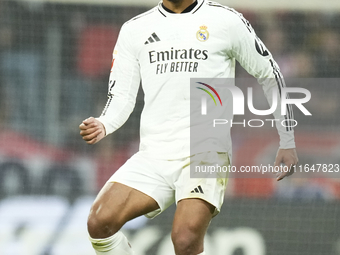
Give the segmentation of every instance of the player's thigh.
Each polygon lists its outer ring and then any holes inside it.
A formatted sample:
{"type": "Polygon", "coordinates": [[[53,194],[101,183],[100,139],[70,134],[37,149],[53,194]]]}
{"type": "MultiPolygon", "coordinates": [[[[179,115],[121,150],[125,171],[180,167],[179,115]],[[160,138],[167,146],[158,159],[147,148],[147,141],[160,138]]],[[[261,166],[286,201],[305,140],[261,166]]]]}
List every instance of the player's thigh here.
{"type": "Polygon", "coordinates": [[[209,203],[201,199],[194,198],[190,199],[184,199],[178,202],[175,214],[174,216],[173,229],[175,232],[183,228],[188,229],[188,231],[195,230],[196,232],[200,232],[204,233],[208,226],[213,216],[215,209],[215,207],[209,203]]]}
{"type": "Polygon", "coordinates": [[[149,196],[137,190],[125,185],[118,183],[107,182],[99,193],[92,206],[89,217],[89,223],[101,225],[106,225],[117,230],[128,221],[137,217],[158,209],[159,207],[156,201],[149,196]]]}
{"type": "Polygon", "coordinates": [[[215,207],[209,203],[201,199],[197,198],[191,198],[189,199],[183,199],[178,202],[177,207],[174,218],[172,232],[172,239],[176,248],[176,244],[181,245],[188,246],[190,245],[203,246],[203,239],[215,211],[215,207]]]}

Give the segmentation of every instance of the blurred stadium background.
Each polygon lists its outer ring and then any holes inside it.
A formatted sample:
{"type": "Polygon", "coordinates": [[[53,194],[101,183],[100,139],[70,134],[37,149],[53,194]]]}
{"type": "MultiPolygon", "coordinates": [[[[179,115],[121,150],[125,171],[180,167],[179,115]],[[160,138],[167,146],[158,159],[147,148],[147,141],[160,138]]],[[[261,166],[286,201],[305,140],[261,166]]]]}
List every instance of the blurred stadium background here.
{"type": "MultiPolygon", "coordinates": [[[[108,76],[111,63],[111,55],[120,27],[125,21],[157,4],[154,0],[1,0],[0,5],[0,255],[89,255],[94,253],[87,239],[86,218],[93,199],[108,177],[138,149],[139,135],[139,115],[143,106],[143,95],[140,91],[135,110],[124,127],[95,146],[87,146],[79,135],[78,126],[82,120],[90,116],[98,116],[106,102],[108,76]]],[[[340,180],[337,172],[334,177],[319,175],[299,174],[278,184],[270,174],[267,178],[232,178],[229,183],[223,211],[213,222],[206,239],[206,254],[231,255],[340,255],[340,180]]],[[[312,99],[306,106],[312,113],[313,117],[306,117],[295,108],[295,115],[299,125],[295,128],[300,164],[340,164],[339,94],[340,58],[340,4],[339,0],[279,1],[222,0],[218,2],[240,10],[250,22],[274,56],[288,82],[290,78],[308,79],[312,82],[302,82],[303,86],[311,91],[312,99]]],[[[232,130],[234,151],[233,161],[236,166],[271,163],[274,159],[278,144],[277,131],[269,126],[260,129],[237,127],[232,130]]],[[[125,226],[124,231],[129,237],[138,255],[167,255],[174,254],[169,236],[174,206],[151,222],[142,217],[125,226]]],[[[262,106],[263,97],[260,86],[255,85],[258,107],[262,106]]],[[[249,77],[242,69],[238,68],[237,77],[249,77]]]]}

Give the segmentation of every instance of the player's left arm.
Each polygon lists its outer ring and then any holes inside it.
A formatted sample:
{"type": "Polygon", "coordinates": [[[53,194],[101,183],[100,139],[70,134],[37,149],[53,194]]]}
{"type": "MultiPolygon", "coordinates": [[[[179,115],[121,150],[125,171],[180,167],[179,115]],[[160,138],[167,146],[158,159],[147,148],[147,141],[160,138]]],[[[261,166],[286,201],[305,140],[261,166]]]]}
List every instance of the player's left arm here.
{"type": "MultiPolygon", "coordinates": [[[[281,89],[286,86],[278,65],[274,60],[271,53],[257,35],[248,21],[240,14],[235,11],[234,24],[229,32],[232,39],[231,44],[232,45],[231,56],[235,58],[247,72],[256,77],[263,88],[265,95],[270,105],[273,101],[273,90],[276,90],[277,100],[281,103],[281,89]]],[[[298,162],[295,146],[294,131],[289,120],[294,119],[293,112],[290,105],[287,106],[286,115],[281,115],[281,104],[278,102],[276,110],[273,112],[274,118],[280,120],[275,123],[280,137],[280,146],[277,153],[275,161],[275,166],[285,165],[290,169],[286,172],[281,172],[277,177],[277,181],[281,180],[285,177],[291,175],[294,171],[294,167],[298,162]],[[286,126],[280,125],[283,121],[286,126]]]]}

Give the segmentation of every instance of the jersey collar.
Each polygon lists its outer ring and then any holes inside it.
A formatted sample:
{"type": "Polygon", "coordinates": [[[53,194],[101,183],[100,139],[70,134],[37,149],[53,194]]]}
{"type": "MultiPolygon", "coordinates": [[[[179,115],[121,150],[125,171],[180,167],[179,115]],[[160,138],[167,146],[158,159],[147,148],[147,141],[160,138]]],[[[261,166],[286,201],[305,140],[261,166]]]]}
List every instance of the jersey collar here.
{"type": "MultiPolygon", "coordinates": [[[[201,8],[205,0],[196,0],[196,1],[184,10],[181,14],[181,15],[188,14],[193,14],[201,8]]],[[[173,12],[164,6],[163,5],[162,0],[158,5],[158,9],[161,14],[165,17],[171,16],[172,15],[178,15],[178,14],[173,12]]]]}

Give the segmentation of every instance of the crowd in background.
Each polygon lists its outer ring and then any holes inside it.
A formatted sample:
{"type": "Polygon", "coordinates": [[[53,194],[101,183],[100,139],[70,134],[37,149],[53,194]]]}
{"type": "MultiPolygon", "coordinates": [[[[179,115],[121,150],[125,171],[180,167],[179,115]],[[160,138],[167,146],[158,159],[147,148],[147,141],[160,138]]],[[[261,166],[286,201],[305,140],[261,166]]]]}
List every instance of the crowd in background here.
{"type": "MultiPolygon", "coordinates": [[[[53,140],[55,145],[82,151],[87,150],[78,134],[78,126],[83,119],[89,116],[98,116],[106,102],[108,76],[111,64],[111,55],[121,25],[130,18],[149,9],[139,7],[51,4],[38,2],[6,1],[0,1],[0,130],[10,129],[30,136],[42,142],[50,142],[51,121],[55,121],[57,139],[53,140]],[[48,110],[54,95],[59,103],[55,111],[48,110]],[[56,94],[50,93],[51,87],[56,94]]],[[[240,10],[251,23],[259,36],[270,50],[286,78],[340,78],[340,13],[301,12],[279,11],[272,13],[240,10]]],[[[112,164],[119,165],[138,147],[139,127],[139,115],[143,106],[142,91],[134,113],[124,127],[124,131],[119,130],[113,139],[103,142],[90,152],[99,155],[102,172],[108,172],[107,167],[112,168],[112,164]],[[112,160],[112,155],[119,155],[119,160],[112,160]]],[[[312,89],[318,92],[309,106],[316,117],[311,121],[306,121],[305,125],[310,125],[319,130],[338,127],[339,122],[338,118],[334,118],[340,109],[340,103],[336,96],[339,91],[336,81],[334,84],[314,84],[312,89]]],[[[248,77],[244,70],[237,68],[237,77],[248,77]]]]}
{"type": "MultiPolygon", "coordinates": [[[[45,129],[44,115],[48,114],[45,107],[49,102],[46,83],[50,80],[48,69],[52,66],[53,59],[47,57],[50,53],[48,43],[51,32],[51,27],[56,27],[60,37],[60,56],[56,56],[56,61],[60,61],[59,83],[61,92],[58,96],[61,102],[58,119],[64,123],[76,124],[70,120],[84,117],[90,114],[98,115],[105,102],[105,97],[112,50],[118,35],[119,29],[123,22],[148,8],[113,6],[56,5],[33,2],[9,1],[2,1],[0,9],[0,58],[1,124],[19,131],[26,132],[41,139],[45,129]]],[[[327,78],[340,76],[340,14],[318,13],[289,12],[279,11],[271,14],[259,12],[242,11],[246,18],[250,20],[258,34],[272,53],[285,77],[302,78],[327,78]]],[[[339,110],[339,105],[331,99],[329,105],[325,112],[332,112],[332,107],[339,110]]],[[[238,76],[245,76],[244,71],[239,67],[238,76]]],[[[330,91],[329,95],[336,91],[330,91]]]]}

